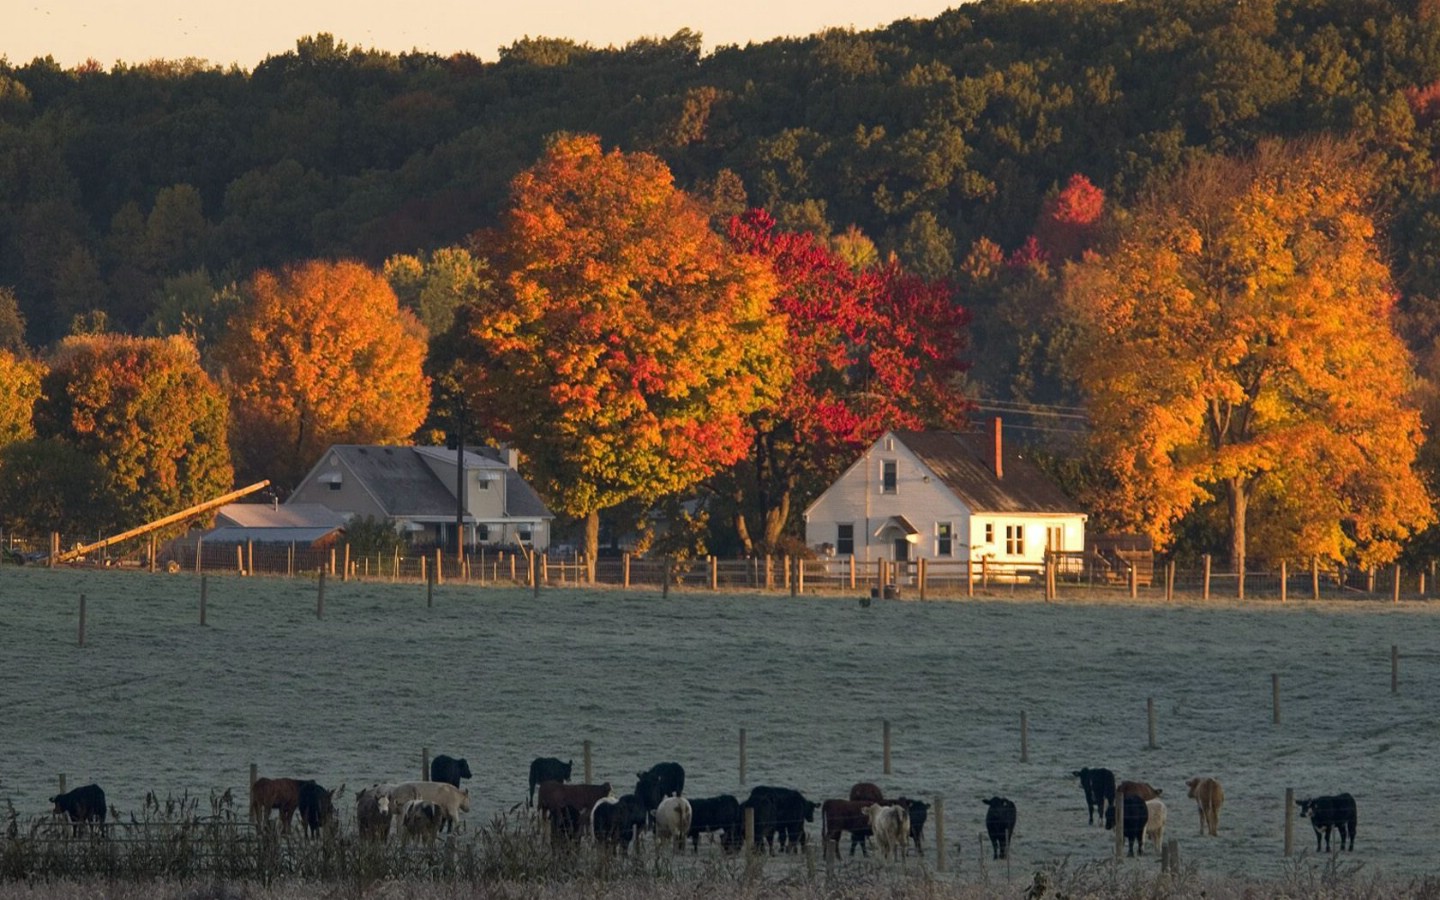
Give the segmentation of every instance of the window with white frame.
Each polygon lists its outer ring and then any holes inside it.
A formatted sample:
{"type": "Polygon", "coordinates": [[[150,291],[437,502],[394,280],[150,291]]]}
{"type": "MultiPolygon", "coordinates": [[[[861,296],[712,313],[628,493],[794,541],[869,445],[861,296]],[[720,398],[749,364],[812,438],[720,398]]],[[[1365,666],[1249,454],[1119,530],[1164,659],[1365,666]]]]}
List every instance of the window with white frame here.
{"type": "Polygon", "coordinates": [[[1006,534],[1006,551],[1007,555],[1018,556],[1024,554],[1024,525],[1007,525],[1005,530],[1006,534]]]}
{"type": "Polygon", "coordinates": [[[954,531],[952,522],[939,522],[937,526],[936,557],[949,557],[953,555],[953,537],[954,531]]]}
{"type": "Polygon", "coordinates": [[[836,553],[840,556],[854,556],[854,523],[838,523],[837,528],[836,553]]]}
{"type": "Polygon", "coordinates": [[[993,545],[995,542],[995,528],[994,523],[986,522],[983,527],[983,533],[984,537],[983,542],[988,545],[993,545]]]}
{"type": "Polygon", "coordinates": [[[896,494],[898,490],[898,463],[894,460],[883,460],[882,465],[881,494],[896,494]]]}

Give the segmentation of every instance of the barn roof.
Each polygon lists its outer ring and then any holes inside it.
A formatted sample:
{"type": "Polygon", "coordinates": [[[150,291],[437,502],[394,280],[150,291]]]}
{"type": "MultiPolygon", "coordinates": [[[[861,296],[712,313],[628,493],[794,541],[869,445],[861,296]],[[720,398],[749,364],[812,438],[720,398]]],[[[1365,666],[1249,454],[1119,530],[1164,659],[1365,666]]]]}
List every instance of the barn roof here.
{"type": "Polygon", "coordinates": [[[1001,477],[996,476],[993,458],[995,437],[989,432],[897,431],[894,436],[918,458],[958,497],[974,512],[1083,514],[1081,507],[1060,489],[1052,479],[1027,459],[1024,448],[1004,443],[1001,453],[1001,477]]]}
{"type": "MultiPolygon", "coordinates": [[[[365,445],[334,445],[327,452],[337,454],[352,473],[366,488],[389,517],[417,519],[453,519],[456,508],[456,495],[452,486],[444,484],[425,461],[424,456],[442,459],[453,466],[456,450],[439,447],[365,445]]],[[[481,448],[486,452],[464,451],[465,468],[493,471],[505,478],[505,515],[514,518],[548,518],[552,515],[540,497],[517,471],[498,459],[498,452],[490,448],[481,448]]]]}

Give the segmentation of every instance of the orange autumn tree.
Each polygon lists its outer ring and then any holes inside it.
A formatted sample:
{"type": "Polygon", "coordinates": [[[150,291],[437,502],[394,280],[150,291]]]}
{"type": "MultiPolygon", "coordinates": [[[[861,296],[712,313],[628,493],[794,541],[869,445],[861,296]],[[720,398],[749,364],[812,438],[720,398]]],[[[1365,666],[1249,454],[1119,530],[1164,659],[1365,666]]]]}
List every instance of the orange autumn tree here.
{"type": "Polygon", "coordinates": [[[525,455],[529,475],[552,505],[586,521],[585,549],[592,559],[598,548],[599,512],[631,499],[652,499],[687,488],[740,458],[748,448],[748,414],[774,401],[789,379],[782,352],[786,323],[770,311],[777,284],[765,263],[734,250],[709,226],[706,210],[675,186],[665,163],[647,153],[604,152],[594,136],[560,136],[552,140],[539,162],[513,180],[511,204],[497,233],[480,237],[479,254],[493,259],[496,285],[460,312],[460,353],[470,409],[525,455]]]}
{"type": "Polygon", "coordinates": [[[424,419],[429,401],[429,383],[423,372],[427,335],[413,314],[400,308],[395,294],[383,276],[358,262],[309,261],[277,272],[260,271],[246,285],[241,309],[233,316],[217,349],[232,407],[231,444],[244,479],[266,478],[292,488],[331,443],[390,444],[406,441],[424,419]]]}
{"type": "MultiPolygon", "coordinates": [[[[109,509],[91,509],[93,527],[132,527],[220,495],[234,486],[231,459],[225,440],[228,418],[224,395],[201,366],[198,351],[187,337],[145,338],[101,334],[68,337],[52,352],[35,409],[35,431],[41,439],[61,441],[98,465],[109,509]]],[[[8,471],[7,477],[24,478],[8,471]]]]}
{"type": "Polygon", "coordinates": [[[1299,145],[1266,142],[1247,158],[1198,161],[1143,201],[1102,250],[1065,270],[1065,306],[1082,331],[1072,363],[1089,401],[1095,447],[1110,469],[1110,484],[1097,510],[1167,541],[1176,522],[1198,504],[1215,499],[1226,506],[1232,564],[1243,572],[1250,514],[1254,510],[1256,548],[1272,559],[1313,555],[1381,562],[1395,558],[1401,540],[1432,520],[1431,500],[1413,465],[1422,439],[1420,416],[1412,400],[1413,366],[1393,327],[1395,292],[1368,212],[1372,176],[1353,149],[1330,141],[1299,145]]]}

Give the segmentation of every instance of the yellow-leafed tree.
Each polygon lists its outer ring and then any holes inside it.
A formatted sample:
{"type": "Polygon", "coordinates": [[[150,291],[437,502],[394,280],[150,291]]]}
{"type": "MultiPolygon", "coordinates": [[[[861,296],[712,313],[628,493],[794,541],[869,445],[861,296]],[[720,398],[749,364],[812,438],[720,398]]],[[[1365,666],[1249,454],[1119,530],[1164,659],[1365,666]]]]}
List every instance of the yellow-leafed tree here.
{"type": "Polygon", "coordinates": [[[1247,553],[1247,521],[1254,520],[1249,546],[1270,559],[1319,556],[1381,562],[1395,558],[1401,540],[1433,520],[1432,501],[1414,466],[1422,435],[1411,360],[1393,328],[1395,294],[1370,212],[1371,172],[1351,147],[1333,142],[1262,144],[1249,158],[1197,161],[1152,194],[1116,226],[1106,246],[1065,270],[1065,309],[1083,331],[1072,367],[1088,398],[1095,448],[1108,467],[1108,488],[1095,498],[1098,512],[1168,542],[1176,522],[1198,504],[1213,499],[1226,504],[1232,564],[1242,571],[1247,553]]]}
{"type": "Polygon", "coordinates": [[[425,331],[413,314],[400,308],[395,294],[383,276],[360,263],[311,261],[278,272],[260,271],[247,282],[242,307],[231,320],[217,350],[231,404],[231,444],[243,479],[266,478],[292,488],[329,444],[337,443],[399,443],[409,438],[425,417],[429,401],[429,383],[422,370],[427,346],[425,331]]]}

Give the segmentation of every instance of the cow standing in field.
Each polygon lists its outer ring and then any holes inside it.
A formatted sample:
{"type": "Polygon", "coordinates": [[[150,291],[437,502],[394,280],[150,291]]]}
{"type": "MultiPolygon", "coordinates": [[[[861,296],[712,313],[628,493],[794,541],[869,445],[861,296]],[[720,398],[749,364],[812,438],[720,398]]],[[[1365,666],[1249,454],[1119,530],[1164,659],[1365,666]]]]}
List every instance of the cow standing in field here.
{"type": "Polygon", "coordinates": [[[635,794],[627,794],[620,797],[602,797],[592,806],[590,823],[591,831],[597,845],[608,848],[619,846],[623,853],[627,853],[630,845],[645,827],[648,814],[642,801],[635,794]]]}
{"type": "Polygon", "coordinates": [[[335,821],[334,795],[344,788],[329,792],[313,780],[306,780],[299,783],[298,811],[309,836],[315,836],[335,821]]]}
{"type": "Polygon", "coordinates": [[[1158,853],[1163,843],[1165,828],[1168,816],[1168,811],[1164,802],[1159,799],[1146,800],[1147,820],[1145,828],[1145,837],[1152,841],[1152,845],[1158,853]]]}
{"type": "Polygon", "coordinates": [[[389,793],[392,815],[403,818],[406,805],[413,800],[421,800],[436,804],[444,814],[439,827],[452,832],[461,812],[468,812],[470,808],[468,791],[443,782],[416,781],[397,784],[390,788],[389,793]]]}
{"type": "Polygon", "coordinates": [[[288,833],[292,819],[300,804],[300,793],[301,781],[293,778],[273,778],[260,777],[255,780],[250,789],[249,806],[250,817],[257,826],[268,823],[270,810],[277,810],[282,831],[288,833]]]}
{"type": "Polygon", "coordinates": [[[49,798],[54,814],[65,814],[73,824],[73,833],[77,836],[81,834],[83,828],[90,822],[98,823],[103,834],[106,815],[106,801],[104,791],[96,784],[92,783],[49,798]]]}
{"type": "Polygon", "coordinates": [[[359,835],[362,840],[367,840],[384,842],[388,837],[392,820],[390,804],[389,787],[384,785],[375,785],[359,792],[356,799],[356,818],[359,835]]]}
{"type": "Polygon", "coordinates": [[[1162,795],[1163,790],[1155,788],[1146,782],[1126,780],[1116,785],[1115,793],[1121,795],[1133,795],[1144,801],[1156,800],[1162,795]]]}
{"type": "MultiPolygon", "coordinates": [[[[874,783],[862,782],[853,785],[849,793],[849,800],[854,801],[862,801],[874,803],[882,803],[886,802],[880,787],[874,783]]],[[[852,857],[858,843],[863,855],[868,855],[867,840],[871,835],[868,829],[868,817],[864,826],[854,829],[847,829],[851,834],[851,843],[850,854],[852,857]]],[[[822,803],[822,828],[824,820],[822,803]]]]}
{"type": "Polygon", "coordinates": [[[870,804],[864,810],[870,821],[870,829],[875,838],[882,858],[887,859],[893,857],[898,860],[903,860],[909,840],[909,812],[897,805],[870,804]]]}
{"type": "Polygon", "coordinates": [[[592,811],[599,800],[612,796],[611,784],[607,782],[599,785],[578,784],[573,785],[555,781],[543,781],[537,787],[537,806],[543,818],[549,821],[553,835],[578,837],[582,829],[589,826],[592,811]]]}
{"type": "Polygon", "coordinates": [[[701,834],[719,831],[722,850],[727,853],[737,851],[743,842],[743,815],[738,799],[728,793],[713,797],[690,799],[692,814],[689,836],[692,841],[694,853],[698,853],[698,846],[701,834]]]}
{"type": "MultiPolygon", "coordinates": [[[[1148,818],[1148,803],[1134,794],[1122,794],[1123,814],[1122,832],[1127,846],[1127,856],[1143,855],[1144,840],[1148,818]]],[[[1113,805],[1105,812],[1105,828],[1112,831],[1115,827],[1116,811],[1113,805]]]]}
{"type": "Polygon", "coordinates": [[[573,760],[562,762],[557,758],[551,757],[537,757],[530,763],[529,774],[528,805],[533,806],[536,787],[545,781],[568,782],[572,776],[573,760]]]}
{"type": "Polygon", "coordinates": [[[1348,792],[1332,796],[1323,796],[1296,801],[1302,817],[1309,818],[1316,837],[1316,853],[1321,850],[1321,836],[1323,830],[1325,851],[1329,852],[1331,848],[1331,828],[1338,830],[1340,839],[1340,850],[1353,849],[1357,818],[1355,799],[1348,792]]]}
{"type": "Polygon", "coordinates": [[[664,798],[653,812],[657,844],[671,841],[677,852],[683,852],[685,842],[690,833],[693,817],[693,809],[688,799],[678,795],[664,798]]]}
{"type": "Polygon", "coordinates": [[[1013,837],[1017,816],[1016,806],[1010,799],[1001,797],[992,797],[983,801],[988,807],[985,822],[987,833],[992,844],[992,859],[998,860],[1008,858],[1008,850],[1013,837]]]}
{"type": "Polygon", "coordinates": [[[411,838],[417,838],[433,844],[447,818],[447,814],[440,804],[428,800],[412,799],[404,803],[399,817],[401,821],[401,844],[408,843],[411,838]]]}
{"type": "Polygon", "coordinates": [[[1195,777],[1186,781],[1188,796],[1196,800],[1200,818],[1200,832],[1203,836],[1208,829],[1209,836],[1217,836],[1219,811],[1224,801],[1224,792],[1222,786],[1216,779],[1209,777],[1195,777]]]}
{"type": "Polygon", "coordinates": [[[837,799],[824,800],[820,806],[822,844],[832,842],[836,843],[836,852],[838,856],[838,843],[842,832],[848,831],[852,837],[850,853],[853,857],[857,845],[861,850],[863,855],[869,855],[866,849],[865,838],[871,834],[870,821],[867,810],[877,802],[867,799],[837,799]]]}
{"type": "Polygon", "coordinates": [[[652,766],[648,771],[637,773],[637,784],[634,792],[651,811],[657,809],[663,799],[670,796],[680,796],[683,792],[685,773],[683,767],[676,762],[664,762],[652,766]]]}
{"type": "Polygon", "coordinates": [[[779,842],[782,852],[799,852],[805,844],[805,822],[814,822],[814,814],[819,804],[806,799],[800,791],[790,788],[767,786],[755,786],[741,808],[755,808],[755,837],[757,846],[764,839],[773,854],[775,837],[779,835],[779,842]]]}
{"type": "Polygon", "coordinates": [[[430,780],[436,782],[445,782],[459,789],[461,779],[467,779],[472,777],[471,771],[465,758],[456,759],[444,754],[435,756],[430,765],[430,780]]]}
{"type": "Polygon", "coordinates": [[[1072,773],[1073,777],[1078,778],[1085,794],[1089,816],[1089,823],[1094,824],[1097,810],[1104,822],[1107,806],[1113,808],[1115,789],[1115,779],[1112,771],[1104,768],[1083,768],[1072,773]]]}

